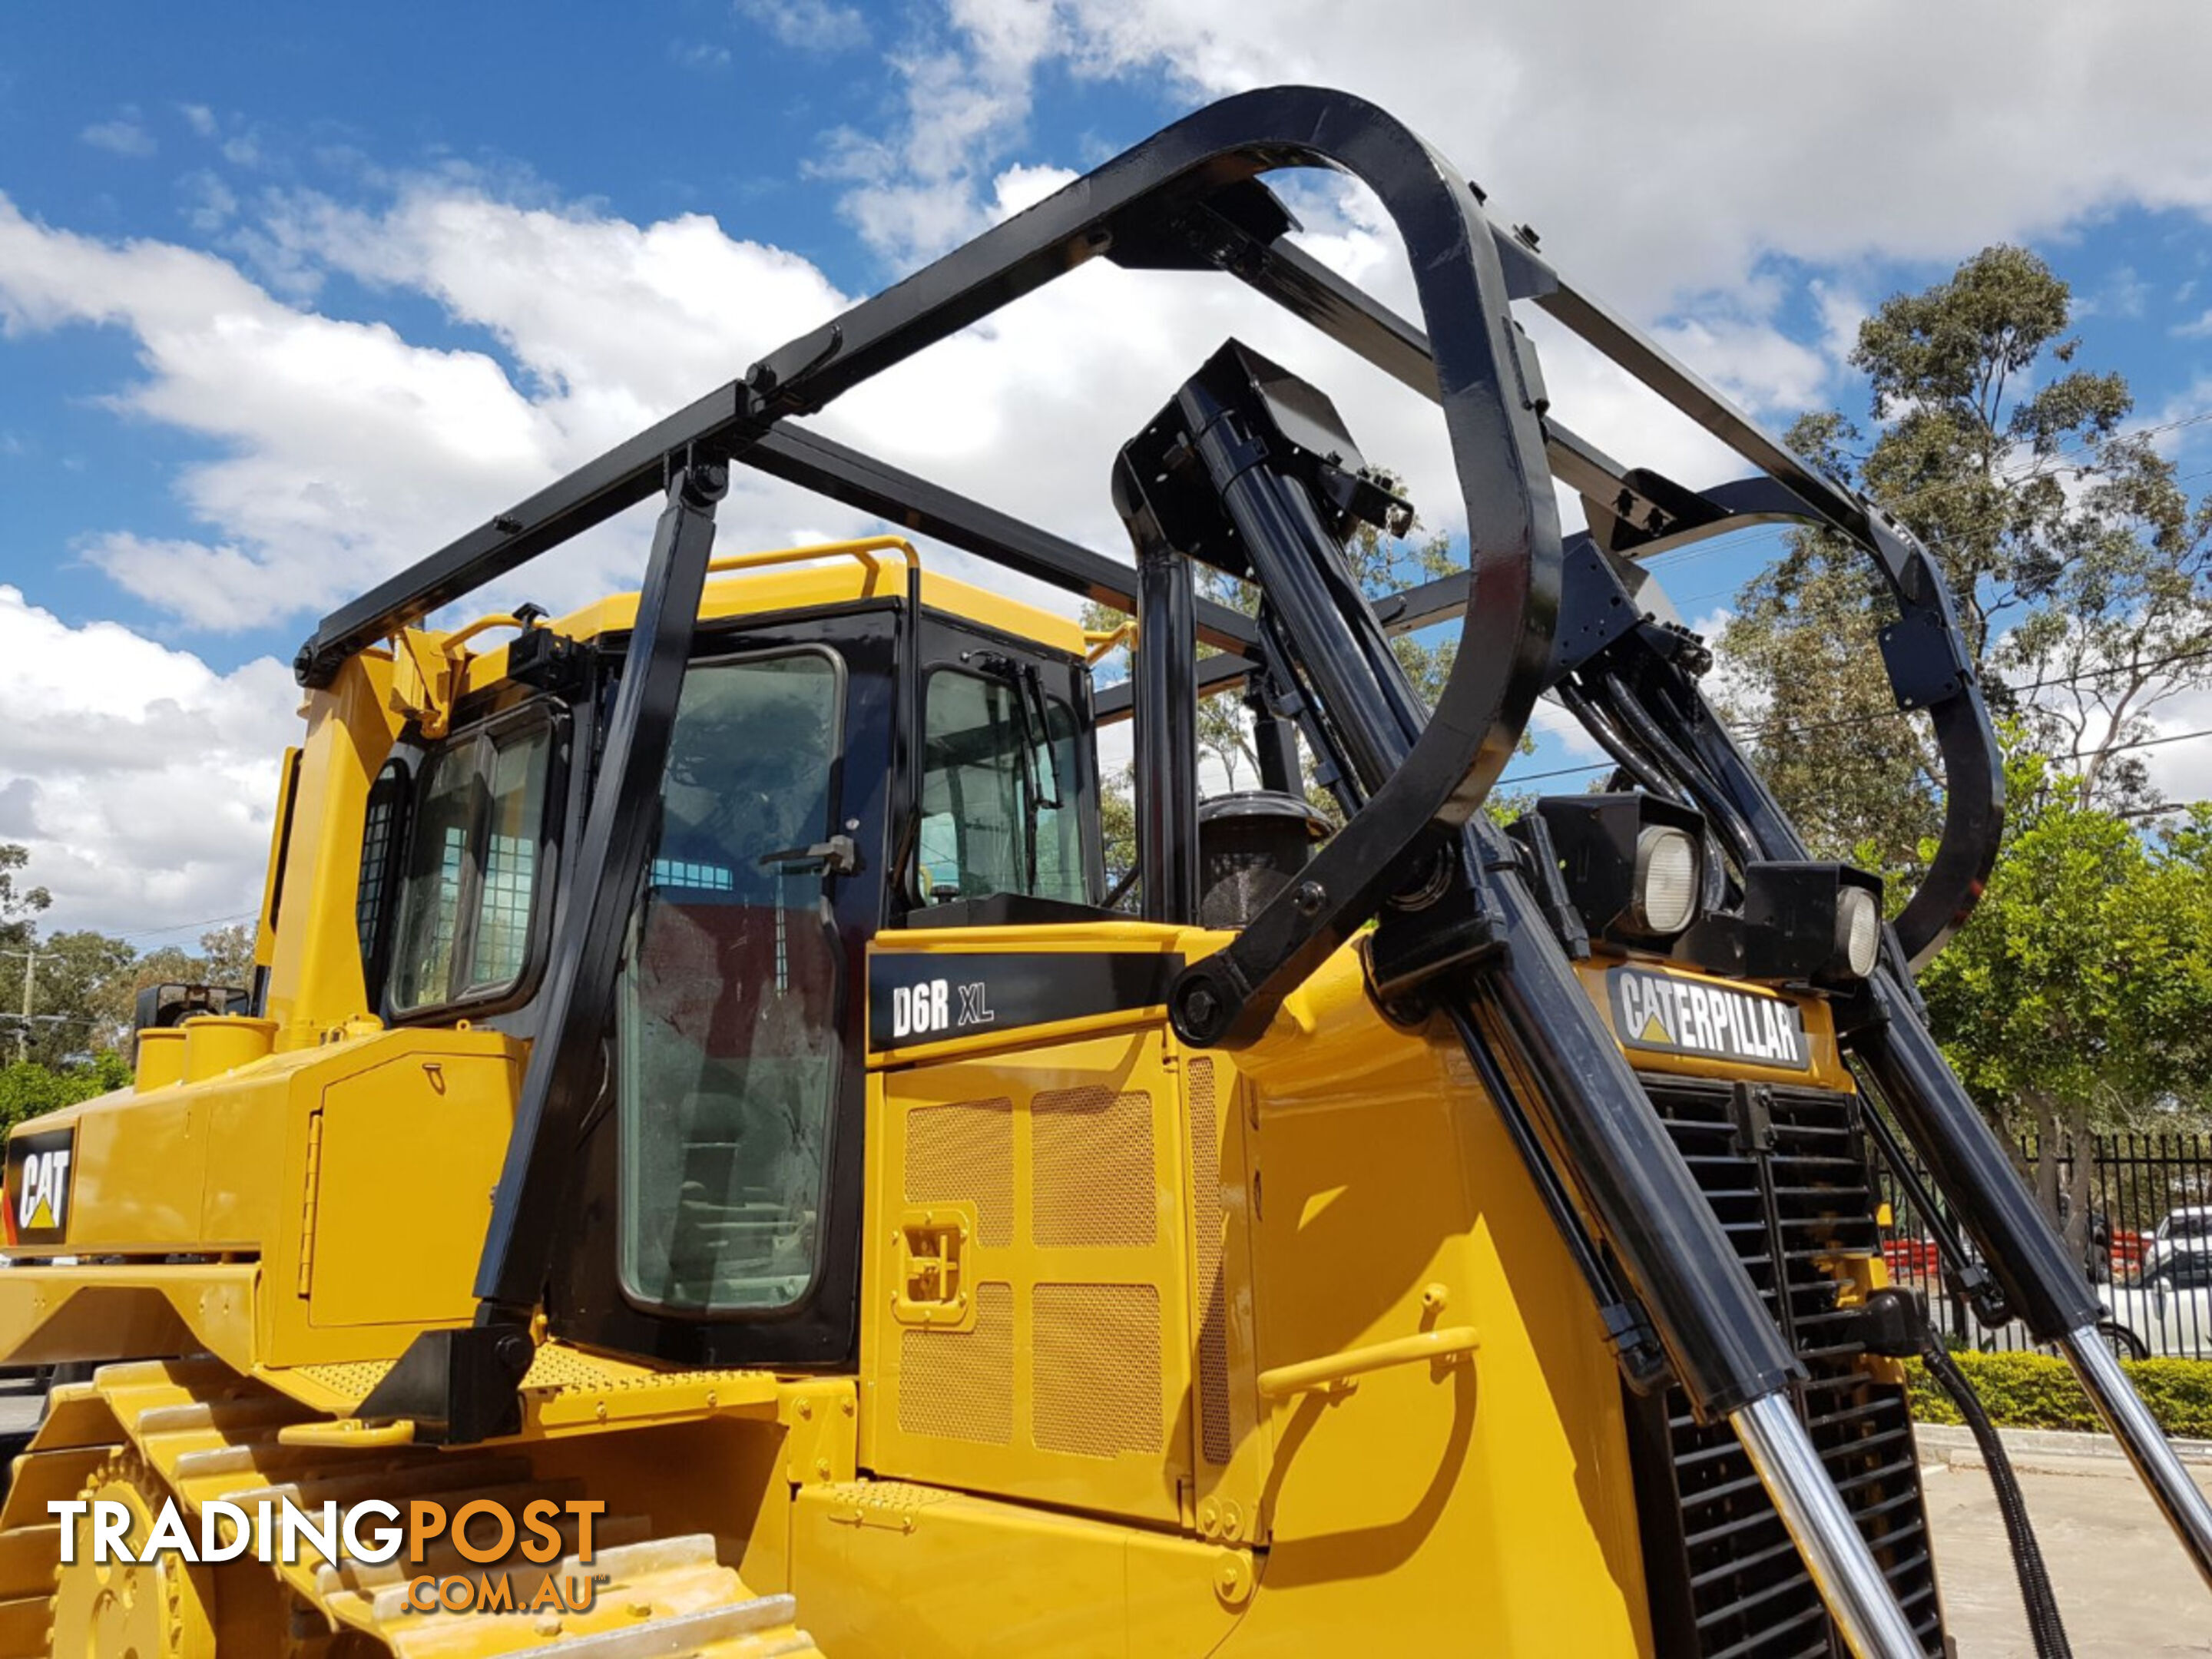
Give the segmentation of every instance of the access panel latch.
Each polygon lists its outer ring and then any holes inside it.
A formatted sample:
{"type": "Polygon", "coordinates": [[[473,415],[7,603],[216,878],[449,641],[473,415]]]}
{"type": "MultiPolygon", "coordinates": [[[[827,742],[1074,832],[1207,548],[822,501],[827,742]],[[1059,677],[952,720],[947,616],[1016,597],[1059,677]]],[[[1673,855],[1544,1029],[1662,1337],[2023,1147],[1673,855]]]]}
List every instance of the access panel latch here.
{"type": "Polygon", "coordinates": [[[976,1233],[977,1220],[973,1204],[953,1202],[908,1208],[900,1218],[896,1238],[897,1268],[893,1295],[893,1316],[899,1323],[944,1329],[962,1329],[974,1323],[974,1300],[968,1290],[968,1252],[976,1233]]]}

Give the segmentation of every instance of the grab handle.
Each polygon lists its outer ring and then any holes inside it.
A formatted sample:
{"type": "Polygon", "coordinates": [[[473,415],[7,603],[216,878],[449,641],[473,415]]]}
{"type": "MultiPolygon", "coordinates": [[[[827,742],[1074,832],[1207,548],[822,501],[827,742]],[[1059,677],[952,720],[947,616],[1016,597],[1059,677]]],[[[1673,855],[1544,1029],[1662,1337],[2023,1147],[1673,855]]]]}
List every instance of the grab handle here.
{"type": "Polygon", "coordinates": [[[1261,1371],[1256,1382],[1261,1397],[1279,1400],[1312,1391],[1342,1395],[1356,1387],[1356,1377],[1375,1371],[1425,1360],[1456,1361],[1459,1355],[1474,1352],[1480,1346],[1479,1332],[1471,1325],[1441,1328],[1343,1351],[1338,1353],[1261,1371]]]}

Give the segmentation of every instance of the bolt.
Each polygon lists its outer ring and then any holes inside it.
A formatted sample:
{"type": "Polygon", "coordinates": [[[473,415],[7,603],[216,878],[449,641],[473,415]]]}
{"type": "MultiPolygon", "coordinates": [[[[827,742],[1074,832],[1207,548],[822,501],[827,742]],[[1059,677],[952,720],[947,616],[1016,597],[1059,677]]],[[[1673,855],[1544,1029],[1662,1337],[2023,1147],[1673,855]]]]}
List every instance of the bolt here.
{"type": "Polygon", "coordinates": [[[1195,1028],[1201,1030],[1210,1029],[1219,1011],[1218,1000],[1208,987],[1202,984],[1192,987],[1183,998],[1182,1006],[1187,1020],[1195,1028]]]}
{"type": "Polygon", "coordinates": [[[812,1406],[810,1401],[803,1398],[797,1403],[797,1413],[801,1419],[811,1419],[812,1413],[812,1406]]]}
{"type": "Polygon", "coordinates": [[[1311,916],[1318,913],[1326,901],[1327,895],[1323,887],[1317,882],[1308,880],[1300,883],[1294,890],[1292,897],[1293,908],[1302,915],[1311,916]]]}

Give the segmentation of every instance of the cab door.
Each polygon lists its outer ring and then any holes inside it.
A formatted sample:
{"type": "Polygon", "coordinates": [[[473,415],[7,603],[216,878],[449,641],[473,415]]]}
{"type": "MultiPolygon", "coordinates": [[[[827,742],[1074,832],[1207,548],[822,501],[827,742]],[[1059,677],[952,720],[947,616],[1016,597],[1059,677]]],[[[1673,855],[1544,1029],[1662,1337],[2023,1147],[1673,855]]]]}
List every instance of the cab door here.
{"type": "Polygon", "coordinates": [[[702,639],[688,672],[674,724],[659,830],[610,1012],[606,1075],[580,1162],[571,1222],[550,1298],[555,1330],[581,1343],[691,1364],[842,1370],[855,1353],[863,1085],[857,1018],[860,953],[882,920],[896,615],[887,609],[744,629],[702,639]]]}

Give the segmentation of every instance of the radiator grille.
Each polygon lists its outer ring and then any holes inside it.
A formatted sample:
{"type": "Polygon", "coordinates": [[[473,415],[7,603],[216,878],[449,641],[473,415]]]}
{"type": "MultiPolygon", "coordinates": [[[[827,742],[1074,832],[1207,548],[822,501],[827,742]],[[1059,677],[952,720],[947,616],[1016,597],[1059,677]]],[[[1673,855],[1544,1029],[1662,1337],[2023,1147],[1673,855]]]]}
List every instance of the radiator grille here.
{"type": "Polygon", "coordinates": [[[977,1208],[977,1243],[999,1249],[1012,1243],[1013,1199],[1013,1111],[1010,1099],[999,1098],[915,1107],[908,1112],[905,1199],[910,1204],[972,1201],[977,1208]]]}
{"type": "Polygon", "coordinates": [[[1033,1390],[1035,1443],[1039,1449],[1109,1457],[1125,1451],[1158,1453],[1162,1446],[1162,1407],[1160,1308],[1157,1286],[1134,1284],[1038,1284],[1033,1290],[1034,1336],[1033,1390]]]}
{"type": "Polygon", "coordinates": [[[1009,1285],[988,1281],[976,1286],[976,1319],[966,1331],[906,1329],[902,1334],[898,1409],[899,1426],[903,1432],[1006,1445],[1012,1442],[1013,1412],[1013,1300],[1009,1285]]]}
{"type": "Polygon", "coordinates": [[[1229,1463],[1233,1449],[1222,1267],[1224,1241],[1224,1218],[1220,1184],[1218,1124],[1214,1063],[1209,1057],[1194,1056],[1187,1065],[1192,1143],[1192,1211],[1195,1244],[1195,1295],[1199,1311],[1198,1386],[1201,1451],[1208,1463],[1229,1463]]]}
{"type": "MultiPolygon", "coordinates": [[[[1830,1252],[1879,1252],[1880,1240],[1863,1136],[1851,1097],[1814,1089],[1646,1078],[1653,1103],[1753,1280],[1810,1375],[1793,1403],[1928,1652],[1942,1653],[1941,1620],[1915,1452],[1903,1389],[1875,1382],[1855,1364],[1863,1349],[1848,1338],[1849,1314],[1837,1310],[1838,1285],[1817,1263],[1830,1252]]],[[[1728,1425],[1698,1425],[1679,1390],[1639,1407],[1639,1480],[1665,1501],[1645,1504],[1645,1528],[1661,1650],[1722,1659],[1808,1659],[1845,1651],[1787,1534],[1728,1425]]]]}
{"type": "Polygon", "coordinates": [[[1120,1092],[1095,1086],[1039,1093],[1032,1100],[1030,1121],[1033,1141],[1032,1242],[1041,1247],[1146,1246],[1155,1242],[1158,1185],[1155,1170],[1152,1096],[1143,1091],[1120,1092]]]}

